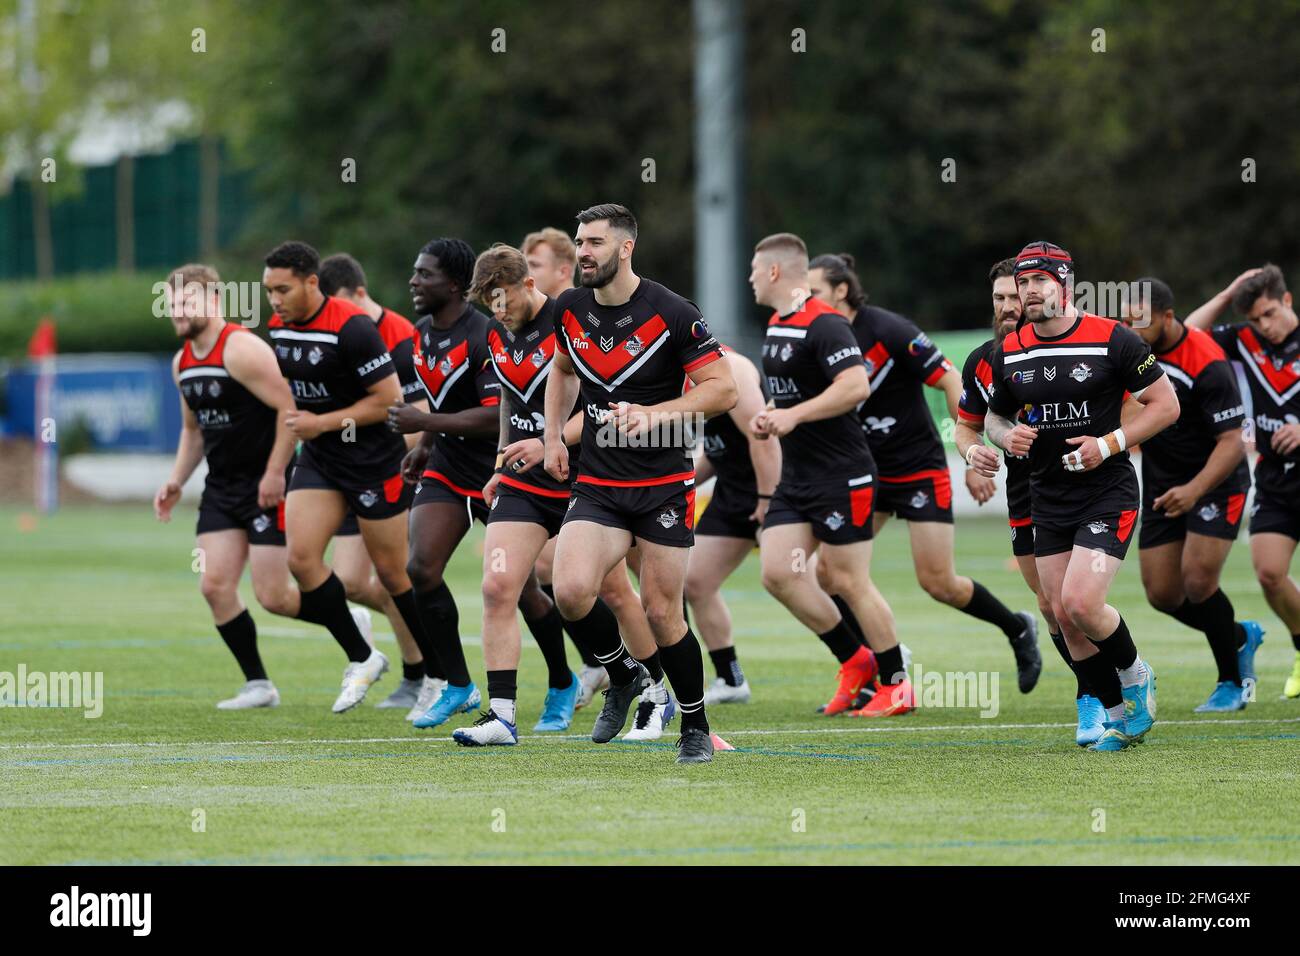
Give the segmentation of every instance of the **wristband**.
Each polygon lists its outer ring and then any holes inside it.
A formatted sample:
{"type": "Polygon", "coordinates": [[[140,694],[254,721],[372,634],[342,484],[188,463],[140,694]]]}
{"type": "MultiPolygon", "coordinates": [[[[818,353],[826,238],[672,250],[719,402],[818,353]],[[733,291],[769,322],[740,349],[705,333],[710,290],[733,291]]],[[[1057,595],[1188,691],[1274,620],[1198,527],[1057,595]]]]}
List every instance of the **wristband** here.
{"type": "Polygon", "coordinates": [[[973,467],[971,460],[972,453],[980,446],[974,443],[973,442],[968,448],[965,458],[966,463],[968,467],[973,467]]]}
{"type": "Polygon", "coordinates": [[[1116,430],[1097,440],[1099,453],[1102,461],[1125,450],[1126,446],[1126,439],[1121,428],[1116,430]]]}
{"type": "Polygon", "coordinates": [[[504,463],[504,451],[500,450],[496,457],[494,466],[495,470],[499,472],[502,470],[504,463]]]}
{"type": "Polygon", "coordinates": [[[772,494],[757,493],[756,496],[759,499],[770,499],[774,496],[772,494]]]}

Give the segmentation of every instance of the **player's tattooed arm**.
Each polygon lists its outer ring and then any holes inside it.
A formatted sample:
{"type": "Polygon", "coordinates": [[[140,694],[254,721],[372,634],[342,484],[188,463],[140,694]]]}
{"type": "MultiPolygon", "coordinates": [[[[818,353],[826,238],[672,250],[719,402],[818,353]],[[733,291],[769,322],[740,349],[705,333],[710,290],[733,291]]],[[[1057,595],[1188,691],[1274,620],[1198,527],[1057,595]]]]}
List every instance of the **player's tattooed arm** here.
{"type": "Polygon", "coordinates": [[[570,358],[562,349],[557,349],[554,355],[552,367],[547,377],[544,408],[545,420],[544,432],[545,440],[545,470],[558,481],[567,481],[569,476],[568,450],[564,440],[564,426],[578,397],[580,385],[570,358]]]}
{"type": "Polygon", "coordinates": [[[992,496],[995,486],[991,479],[995,477],[1000,466],[1000,460],[997,452],[985,444],[982,437],[982,429],[967,421],[958,420],[954,432],[954,442],[959,453],[968,465],[967,488],[981,505],[992,496]],[[973,478],[968,472],[975,472],[973,478]]]}
{"type": "Polygon", "coordinates": [[[1243,282],[1262,271],[1260,268],[1252,268],[1239,275],[1226,287],[1201,306],[1184,318],[1184,326],[1208,331],[1229,307],[1233,296],[1243,282]]]}
{"type": "Polygon", "coordinates": [[[990,440],[1014,456],[1021,457],[1027,456],[1038,431],[1030,426],[1014,422],[990,409],[985,416],[985,430],[990,440]]]}
{"type": "Polygon", "coordinates": [[[289,416],[297,409],[290,389],[279,368],[274,352],[265,342],[253,335],[233,335],[226,342],[225,363],[230,374],[257,398],[277,412],[276,437],[258,488],[258,505],[264,509],[275,507],[284,499],[286,469],[294,453],[297,438],[288,426],[289,416]]]}
{"type": "Polygon", "coordinates": [[[170,521],[171,511],[180,500],[182,487],[203,459],[204,454],[202,435],[195,415],[179,392],[179,351],[173,361],[172,375],[177,385],[182,417],[182,429],[171,475],[155,494],[154,508],[157,519],[164,522],[170,521]]]}

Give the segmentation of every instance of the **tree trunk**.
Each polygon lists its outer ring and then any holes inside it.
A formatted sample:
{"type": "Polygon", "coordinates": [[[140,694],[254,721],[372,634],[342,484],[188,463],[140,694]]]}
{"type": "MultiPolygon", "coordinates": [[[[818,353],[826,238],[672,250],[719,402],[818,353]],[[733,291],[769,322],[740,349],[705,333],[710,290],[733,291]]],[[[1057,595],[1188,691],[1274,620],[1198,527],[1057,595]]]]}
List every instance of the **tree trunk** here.
{"type": "Polygon", "coordinates": [[[134,200],[134,167],[133,156],[123,155],[118,159],[116,171],[116,238],[117,268],[122,271],[133,271],[135,267],[134,200]]]}

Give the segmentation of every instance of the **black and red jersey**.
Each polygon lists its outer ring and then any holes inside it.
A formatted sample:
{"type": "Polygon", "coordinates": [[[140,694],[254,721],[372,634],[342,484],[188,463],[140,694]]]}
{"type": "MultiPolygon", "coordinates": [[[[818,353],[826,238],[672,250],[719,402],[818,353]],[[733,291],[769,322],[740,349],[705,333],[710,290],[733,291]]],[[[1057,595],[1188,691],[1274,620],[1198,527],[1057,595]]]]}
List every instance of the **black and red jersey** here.
{"type": "MultiPolygon", "coordinates": [[[[453,324],[443,329],[434,327],[431,316],[422,316],[415,325],[413,362],[428,398],[432,413],[451,414],[482,406],[496,407],[500,400],[500,386],[493,368],[487,340],[490,318],[467,303],[453,324]]],[[[461,493],[478,495],[493,473],[497,447],[494,435],[464,436],[436,433],[424,476],[439,479],[461,493]]]]}
{"type": "Polygon", "coordinates": [[[1165,373],[1139,335],[1116,321],[1081,312],[1067,330],[1055,336],[1040,336],[1032,322],[1007,335],[993,355],[988,409],[1006,419],[1019,419],[1038,430],[1030,452],[1034,520],[1059,520],[1079,513],[1109,491],[1121,488],[1136,495],[1136,478],[1127,450],[1111,456],[1090,472],[1069,472],[1061,457],[1077,449],[1068,438],[1090,436],[1099,438],[1121,427],[1120,413],[1126,391],[1138,395],[1165,373]]]}
{"type": "MultiPolygon", "coordinates": [[[[783,316],[775,313],[769,320],[763,349],[762,364],[768,392],[777,408],[789,408],[820,395],[842,371],[862,364],[862,354],[848,320],[823,301],[810,297],[799,311],[783,316]]],[[[782,439],[782,482],[814,483],[852,479],[873,474],[876,466],[856,412],[851,410],[843,414],[800,425],[782,439]]]]}
{"type": "Polygon", "coordinates": [[[1255,442],[1260,456],[1256,464],[1254,478],[1257,488],[1276,494],[1293,493],[1300,489],[1300,470],[1294,468],[1300,460],[1300,448],[1287,455],[1277,454],[1270,445],[1273,434],[1284,425],[1300,422],[1300,327],[1276,346],[1261,336],[1248,323],[1216,326],[1210,334],[1230,359],[1245,366],[1253,413],[1255,442]]]}
{"type": "MultiPolygon", "coordinates": [[[[547,298],[545,304],[518,333],[511,333],[500,321],[492,321],[488,331],[488,343],[495,371],[508,412],[508,434],[502,441],[502,446],[530,438],[543,439],[545,426],[545,401],[546,383],[552,366],[556,343],[553,299],[547,298]]],[[[504,473],[501,478],[502,484],[550,497],[568,498],[569,485],[555,481],[542,467],[535,467],[520,475],[504,473]]],[[[570,467],[573,472],[576,455],[571,451],[570,467]]]]}
{"type": "MultiPolygon", "coordinates": [[[[274,314],[268,328],[282,374],[288,382],[298,409],[321,414],[349,407],[366,396],[370,387],[395,373],[392,358],[373,320],[354,306],[336,297],[327,297],[318,311],[302,323],[291,323],[274,314]]],[[[326,432],[306,442],[320,463],[365,482],[379,472],[386,478],[393,473],[405,451],[404,442],[382,421],[347,429],[326,432]]]]}
{"type": "MultiPolygon", "coordinates": [[[[1156,353],[1157,360],[1172,384],[1180,402],[1180,417],[1175,423],[1142,444],[1141,455],[1144,484],[1154,488],[1154,497],[1195,477],[1205,465],[1221,432],[1241,430],[1244,408],[1234,373],[1223,351],[1207,332],[1184,327],[1179,338],[1170,350],[1156,353]]],[[[1241,491],[1250,486],[1249,470],[1244,459],[1220,487],[1227,491],[1241,491]]]]}
{"type": "Polygon", "coordinates": [[[694,439],[690,429],[670,424],[654,430],[654,440],[624,440],[608,423],[611,405],[623,402],[650,407],[681,397],[685,375],[722,357],[723,352],[693,303],[643,276],[628,302],[613,307],[599,304],[592,289],[580,287],[563,291],[555,302],[556,349],[569,357],[581,382],[581,400],[584,412],[579,482],[623,486],[649,486],[692,478],[694,473],[688,449],[694,439]]]}
{"type": "Polygon", "coordinates": [[[191,341],[186,341],[181,349],[178,367],[178,383],[183,399],[196,418],[202,436],[210,486],[235,486],[260,482],[275,440],[277,411],[264,403],[234,378],[224,364],[224,352],[227,342],[232,335],[248,331],[238,324],[226,323],[209,353],[201,359],[194,357],[191,341]]]}
{"type": "MultiPolygon", "coordinates": [[[[962,377],[963,388],[958,408],[959,419],[982,429],[988,408],[989,394],[992,384],[992,360],[995,352],[999,347],[999,340],[993,337],[971,352],[963,366],[962,377]]],[[[1021,489],[1027,492],[1031,468],[1029,458],[1011,455],[1003,450],[1004,460],[1007,468],[1006,489],[1009,501],[1021,489]]]]}
{"type": "Polygon", "coordinates": [[[871,394],[859,408],[859,416],[881,478],[905,476],[934,469],[947,469],[943,445],[923,393],[924,386],[935,385],[952,366],[929,337],[907,318],[887,310],[867,305],[858,309],[850,324],[871,380],[871,394]]]}
{"type": "Polygon", "coordinates": [[[399,314],[384,307],[380,317],[376,322],[376,326],[392,357],[394,369],[398,376],[402,392],[402,400],[407,403],[423,398],[423,387],[415,370],[413,360],[414,328],[411,322],[399,314]]]}

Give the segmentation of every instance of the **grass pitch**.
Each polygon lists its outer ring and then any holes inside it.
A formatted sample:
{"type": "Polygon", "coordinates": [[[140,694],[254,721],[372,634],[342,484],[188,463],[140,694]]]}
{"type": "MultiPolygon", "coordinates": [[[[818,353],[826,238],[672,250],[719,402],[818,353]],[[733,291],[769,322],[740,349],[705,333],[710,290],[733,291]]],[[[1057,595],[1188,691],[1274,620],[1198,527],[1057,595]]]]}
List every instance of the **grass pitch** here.
{"type": "MultiPolygon", "coordinates": [[[[1149,609],[1142,597],[1134,548],[1111,594],[1159,677],[1159,721],[1143,746],[1117,755],[1090,754],[1073,745],[1073,682],[1043,633],[1044,676],[1031,696],[1017,693],[1010,650],[1000,633],[928,599],[914,580],[903,527],[888,526],[876,545],[875,575],[917,660],[928,671],[1002,671],[998,714],[983,718],[975,708],[933,708],[881,723],[814,715],[833,687],[834,663],[824,649],[760,589],[756,558],[749,559],[725,589],[755,702],[712,709],[713,728],[737,747],[704,767],[675,766],[672,733],[657,744],[593,745],[586,737],[595,713],[581,710],[568,736],[527,736],[514,748],[462,749],[448,737],[469,715],[435,732],[415,732],[396,712],[373,709],[396,681],[391,671],[359,709],[339,717],[328,712],[342,672],[343,658],[324,630],[266,614],[244,593],[259,626],[263,657],[284,701],[276,710],[224,713],[212,706],[243,681],[210,622],[191,564],[193,510],[181,510],[171,525],[157,525],[147,507],[68,508],[35,524],[14,508],[0,509],[0,671],[102,671],[106,690],[102,717],[51,707],[0,709],[0,863],[415,863],[900,864],[1283,863],[1300,853],[1297,745],[1300,704],[1278,699],[1294,651],[1253,582],[1244,536],[1233,552],[1223,583],[1242,617],[1258,616],[1269,632],[1259,657],[1259,700],[1240,715],[1202,717],[1191,713],[1214,686],[1212,659],[1202,636],[1149,609]]],[[[1034,602],[1011,565],[1005,523],[992,519],[958,521],[958,567],[1019,608],[1034,602]]],[[[450,567],[472,672],[481,679],[478,590],[481,532],[474,532],[450,567]]],[[[528,735],[545,689],[541,657],[525,636],[519,723],[528,735]]],[[[397,661],[392,635],[380,633],[380,647],[397,661]]]]}

